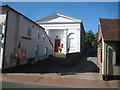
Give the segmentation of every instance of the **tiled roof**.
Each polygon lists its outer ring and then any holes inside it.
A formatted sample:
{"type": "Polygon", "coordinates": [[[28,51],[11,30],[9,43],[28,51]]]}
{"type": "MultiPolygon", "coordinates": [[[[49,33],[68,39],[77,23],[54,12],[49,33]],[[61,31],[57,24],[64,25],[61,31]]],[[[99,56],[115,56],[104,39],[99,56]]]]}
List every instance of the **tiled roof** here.
{"type": "Polygon", "coordinates": [[[120,19],[100,19],[100,24],[102,31],[102,33],[104,40],[109,41],[120,41],[120,19]]]}

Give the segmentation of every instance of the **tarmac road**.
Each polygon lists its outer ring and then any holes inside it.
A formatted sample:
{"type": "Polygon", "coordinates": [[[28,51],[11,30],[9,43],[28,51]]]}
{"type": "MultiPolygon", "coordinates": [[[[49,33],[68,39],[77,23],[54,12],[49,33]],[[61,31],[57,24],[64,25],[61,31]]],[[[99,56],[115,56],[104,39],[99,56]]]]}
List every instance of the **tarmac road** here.
{"type": "Polygon", "coordinates": [[[78,59],[78,62],[75,64],[69,67],[64,66],[64,60],[60,59],[62,60],[55,60],[57,59],[51,60],[46,60],[40,61],[35,64],[31,65],[25,65],[17,67],[10,68],[2,71],[4,73],[44,73],[42,74],[49,73],[70,73],[68,72],[77,73],[98,73],[99,71],[98,67],[97,66],[97,57],[85,57],[81,59],[78,59]]]}
{"type": "Polygon", "coordinates": [[[32,65],[28,65],[17,67],[12,68],[8,69],[7,68],[4,72],[3,70],[3,73],[27,73],[28,75],[32,73],[33,74],[39,74],[43,76],[43,77],[45,76],[50,77],[54,77],[55,75],[55,78],[63,76],[65,78],[83,79],[88,80],[100,80],[98,71],[99,73],[99,68],[97,66],[97,57],[84,57],[81,59],[79,59],[77,63],[72,66],[68,67],[64,66],[63,64],[63,60],[44,60],[32,65]]]}
{"type": "Polygon", "coordinates": [[[66,88],[61,86],[45,85],[41,85],[29,84],[28,83],[26,84],[22,83],[10,82],[3,81],[2,83],[2,87],[3,89],[6,88],[66,88]]]}

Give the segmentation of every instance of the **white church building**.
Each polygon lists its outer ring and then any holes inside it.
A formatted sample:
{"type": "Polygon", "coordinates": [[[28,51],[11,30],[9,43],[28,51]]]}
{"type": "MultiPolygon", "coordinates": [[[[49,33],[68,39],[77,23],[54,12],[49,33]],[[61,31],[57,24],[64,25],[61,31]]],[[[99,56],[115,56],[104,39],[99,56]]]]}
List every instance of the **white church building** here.
{"type": "Polygon", "coordinates": [[[58,47],[62,48],[62,51],[61,52],[65,54],[68,53],[84,52],[84,45],[85,47],[84,41],[85,33],[83,24],[81,20],[76,19],[60,14],[56,13],[51,15],[50,15],[36,21],[36,23],[43,27],[50,38],[52,42],[54,49],[53,47],[54,51],[54,52],[58,52],[58,47]]]}

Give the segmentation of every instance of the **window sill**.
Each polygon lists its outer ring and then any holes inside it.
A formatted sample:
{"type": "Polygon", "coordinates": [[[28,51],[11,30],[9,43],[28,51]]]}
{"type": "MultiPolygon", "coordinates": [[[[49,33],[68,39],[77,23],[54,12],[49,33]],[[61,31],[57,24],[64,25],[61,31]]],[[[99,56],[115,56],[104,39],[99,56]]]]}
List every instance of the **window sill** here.
{"type": "Polygon", "coordinates": [[[23,37],[25,36],[21,37],[21,38],[31,40],[31,37],[23,37]]]}

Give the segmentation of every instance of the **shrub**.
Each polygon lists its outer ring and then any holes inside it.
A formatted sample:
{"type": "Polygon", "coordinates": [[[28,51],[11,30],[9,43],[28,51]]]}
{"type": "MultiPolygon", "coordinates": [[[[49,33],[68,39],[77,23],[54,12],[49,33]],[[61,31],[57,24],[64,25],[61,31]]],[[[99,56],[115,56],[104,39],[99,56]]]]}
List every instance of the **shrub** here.
{"type": "Polygon", "coordinates": [[[58,47],[58,52],[60,52],[61,54],[62,48],[60,47],[58,47]]]}
{"type": "Polygon", "coordinates": [[[10,55],[10,60],[17,60],[17,56],[15,53],[13,54],[10,55]]]}

